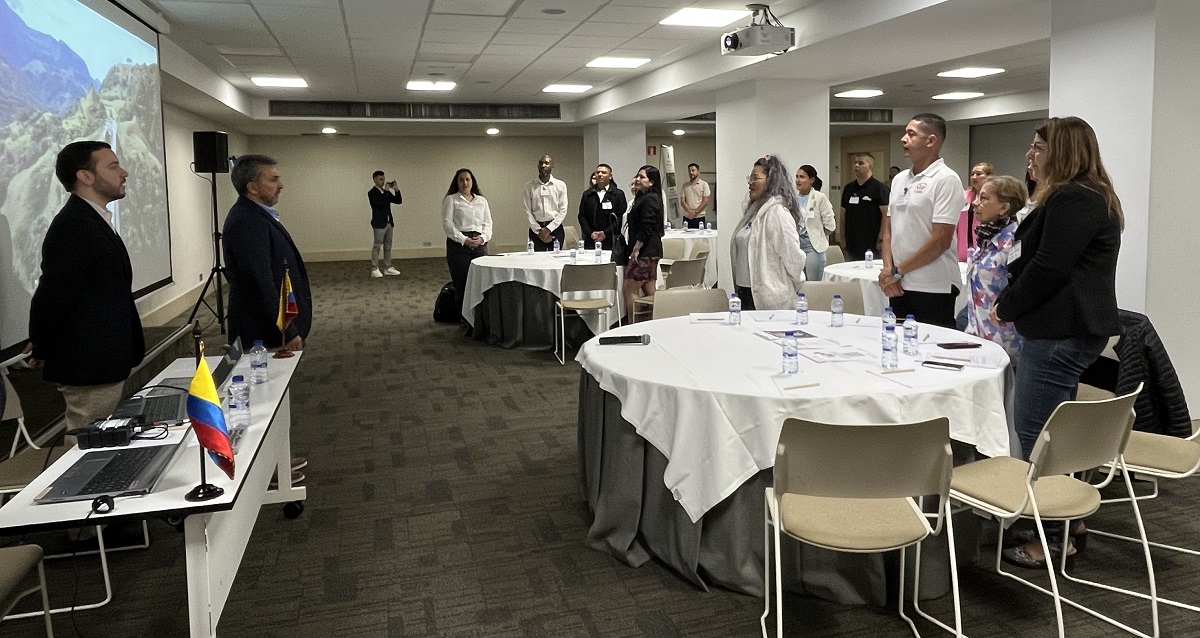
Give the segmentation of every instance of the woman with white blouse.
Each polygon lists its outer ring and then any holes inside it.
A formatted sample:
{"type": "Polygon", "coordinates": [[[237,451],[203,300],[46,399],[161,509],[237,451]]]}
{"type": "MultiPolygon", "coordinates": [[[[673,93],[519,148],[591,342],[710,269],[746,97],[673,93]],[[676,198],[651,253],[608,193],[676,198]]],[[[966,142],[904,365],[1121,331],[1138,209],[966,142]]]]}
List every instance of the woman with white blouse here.
{"type": "Polygon", "coordinates": [[[492,235],[492,217],[487,200],[482,196],[478,183],[471,170],[462,167],[456,173],[443,200],[442,208],[443,228],[447,237],[446,248],[446,259],[455,291],[456,307],[461,309],[471,260],[487,255],[487,245],[492,235]]]}
{"type": "Polygon", "coordinates": [[[793,308],[797,293],[803,287],[806,256],[800,246],[798,227],[801,222],[790,172],[777,157],[767,156],[756,161],[748,178],[748,198],[742,219],[733,230],[730,251],[733,281],[744,310],[780,310],[793,308]]]}
{"type": "Polygon", "coordinates": [[[804,164],[796,171],[795,184],[798,195],[797,202],[801,222],[798,226],[801,247],[806,255],[805,272],[807,281],[821,281],[826,263],[826,253],[829,243],[827,234],[836,231],[836,218],[831,203],[827,196],[820,191],[822,182],[813,166],[804,164]]]}

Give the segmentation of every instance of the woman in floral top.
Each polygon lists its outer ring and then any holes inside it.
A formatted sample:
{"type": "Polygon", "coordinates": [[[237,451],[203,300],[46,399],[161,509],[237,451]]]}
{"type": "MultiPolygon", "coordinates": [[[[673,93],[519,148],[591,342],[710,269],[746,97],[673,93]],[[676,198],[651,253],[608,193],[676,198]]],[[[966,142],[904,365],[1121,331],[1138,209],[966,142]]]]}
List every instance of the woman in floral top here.
{"type": "Polygon", "coordinates": [[[1021,181],[1011,176],[988,177],[981,187],[975,203],[975,218],[980,224],[975,230],[977,248],[969,258],[967,276],[970,291],[967,332],[996,342],[1007,351],[1015,368],[1020,347],[1020,339],[1013,323],[998,325],[988,317],[994,303],[1009,282],[1008,263],[1017,256],[1011,254],[1018,222],[1016,215],[1026,204],[1028,193],[1021,181]]]}

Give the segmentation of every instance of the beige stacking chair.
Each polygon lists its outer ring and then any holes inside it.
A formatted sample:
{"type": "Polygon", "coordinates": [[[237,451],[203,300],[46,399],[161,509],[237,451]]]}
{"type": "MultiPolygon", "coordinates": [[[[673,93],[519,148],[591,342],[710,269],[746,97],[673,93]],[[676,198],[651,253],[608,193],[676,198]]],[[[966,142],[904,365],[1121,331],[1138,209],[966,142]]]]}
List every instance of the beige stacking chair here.
{"type": "Polygon", "coordinates": [[[681,288],[658,292],[655,296],[656,301],[653,307],[653,319],[660,319],[687,315],[691,313],[698,313],[721,312],[727,310],[728,304],[728,295],[723,289],[697,289],[681,288]]]}
{"type": "Polygon", "coordinates": [[[564,244],[561,248],[564,250],[569,250],[576,247],[580,238],[578,230],[573,225],[564,224],[564,244]]]}
{"type": "MultiPolygon", "coordinates": [[[[875,553],[901,549],[898,611],[916,637],[921,635],[905,611],[905,549],[916,544],[918,566],[921,540],[946,528],[949,542],[952,591],[955,617],[953,628],[921,612],[928,620],[961,637],[961,618],[953,528],[949,513],[949,493],[953,462],[947,417],[918,423],[899,425],[832,425],[788,418],[782,426],[775,462],[773,486],[765,489],[764,532],[765,577],[764,611],[760,620],[763,636],[767,636],[766,620],[770,610],[771,576],[773,566],[776,591],[776,637],[783,638],[782,578],[780,571],[780,532],[804,543],[840,552],[875,553]],[[923,512],[918,500],[935,494],[939,500],[936,513],[923,512]]],[[[919,568],[915,576],[913,600],[915,606],[919,583],[919,568]]]]}
{"type": "Polygon", "coordinates": [[[7,397],[4,412],[0,421],[16,420],[16,429],[8,456],[0,462],[0,504],[9,495],[17,493],[41,473],[44,468],[51,464],[64,454],[66,450],[63,446],[56,446],[50,449],[44,449],[35,445],[25,424],[21,402],[7,375],[7,369],[0,369],[0,375],[7,397]],[[17,450],[23,439],[26,447],[17,450]]]}
{"type": "MultiPolygon", "coordinates": [[[[19,545],[11,547],[0,548],[0,615],[7,614],[20,599],[35,592],[40,592],[43,611],[36,615],[44,616],[45,630],[48,638],[53,638],[53,630],[44,570],[42,559],[43,555],[41,547],[34,545],[19,545]],[[36,587],[21,590],[21,584],[35,574],[38,582],[36,587]]],[[[19,616],[2,616],[5,620],[19,616]]]]}
{"type": "Polygon", "coordinates": [[[1009,457],[990,458],[955,468],[951,489],[951,500],[981,514],[1000,520],[995,568],[998,573],[1053,597],[1059,637],[1064,635],[1062,608],[1064,602],[1127,632],[1148,638],[1159,634],[1156,584],[1149,547],[1136,500],[1130,501],[1143,549],[1149,582],[1149,594],[1144,597],[1151,601],[1152,633],[1142,632],[1060,595],[1056,571],[1072,581],[1120,592],[1117,588],[1072,577],[1066,574],[1068,534],[1064,533],[1057,571],[1052,560],[1045,561],[1050,583],[1050,589],[1001,570],[1002,531],[1018,518],[1034,519],[1045,556],[1051,557],[1041,522],[1048,520],[1065,522],[1083,518],[1097,511],[1102,502],[1099,489],[1111,483],[1113,473],[1101,485],[1093,485],[1070,476],[1108,464],[1121,470],[1128,495],[1134,494],[1124,454],[1134,418],[1133,404],[1141,388],[1140,384],[1134,392],[1111,399],[1091,402],[1069,401],[1058,406],[1045,425],[1036,443],[1029,462],[1009,457]]]}
{"type": "Polygon", "coordinates": [[[844,253],[841,247],[837,245],[831,244],[827,247],[826,256],[826,266],[840,263],[846,262],[844,253]]]}
{"type": "Polygon", "coordinates": [[[567,264],[563,267],[560,284],[560,295],[555,304],[555,354],[561,364],[565,364],[566,352],[565,321],[566,311],[573,311],[580,315],[585,312],[604,313],[604,327],[612,324],[610,313],[614,310],[615,300],[620,293],[617,286],[617,277],[614,265],[610,263],[599,264],[567,264]],[[567,298],[567,294],[584,292],[601,293],[613,293],[611,300],[608,295],[592,298],[567,298]]]}
{"type": "MultiPolygon", "coordinates": [[[[703,282],[705,263],[705,259],[682,259],[675,262],[672,266],[670,272],[665,275],[665,285],[661,290],[666,290],[684,287],[695,288],[700,286],[703,282]]],[[[635,323],[641,317],[651,314],[655,303],[655,296],[641,297],[636,300],[633,316],[635,323]]]]}
{"type": "Polygon", "coordinates": [[[829,311],[834,294],[841,294],[845,314],[864,315],[864,305],[861,286],[856,282],[829,282],[805,281],[801,289],[808,299],[810,310],[829,311]]]}

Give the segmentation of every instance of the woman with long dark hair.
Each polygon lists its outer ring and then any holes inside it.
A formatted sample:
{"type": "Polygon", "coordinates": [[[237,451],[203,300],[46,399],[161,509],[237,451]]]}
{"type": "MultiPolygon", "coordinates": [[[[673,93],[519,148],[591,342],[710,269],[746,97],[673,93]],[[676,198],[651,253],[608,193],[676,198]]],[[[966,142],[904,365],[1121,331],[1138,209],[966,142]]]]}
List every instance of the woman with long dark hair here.
{"type": "MultiPolygon", "coordinates": [[[[1012,322],[1023,339],[1016,375],[1014,398],[1014,427],[1027,460],[1045,423],[1058,404],[1075,398],[1081,373],[1099,357],[1109,338],[1120,333],[1115,284],[1120,237],[1124,224],[1122,207],[1102,162],[1093,127],[1078,117],[1052,118],[1038,128],[1027,155],[1031,176],[1038,184],[1032,199],[1038,203],[1016,230],[1013,242],[1021,248],[1009,266],[1011,281],[1000,296],[991,313],[993,321],[1012,322]]],[[[1025,567],[1043,567],[1045,558],[1039,543],[1035,541],[1004,551],[1006,561],[1025,567]]],[[[1060,535],[1062,526],[1045,525],[1048,535],[1060,535]]]]}
{"type": "Polygon", "coordinates": [[[826,263],[826,253],[829,243],[827,234],[836,231],[836,219],[830,199],[821,192],[822,182],[815,167],[806,164],[801,166],[795,174],[795,184],[798,195],[797,203],[801,220],[798,227],[801,247],[806,256],[805,272],[807,281],[821,281],[826,263]]]}
{"type": "Polygon", "coordinates": [[[654,166],[645,165],[640,168],[631,185],[636,198],[625,215],[621,231],[626,243],[628,252],[621,261],[625,261],[623,292],[627,317],[632,318],[634,304],[640,291],[646,296],[653,296],[656,286],[659,261],[663,253],[661,240],[664,230],[664,210],[662,201],[661,174],[654,166]]]}
{"type": "Polygon", "coordinates": [[[747,179],[748,197],[742,218],[733,231],[730,252],[734,286],[745,310],[776,310],[793,308],[797,292],[801,290],[805,277],[806,256],[800,246],[798,226],[802,223],[790,172],[778,158],[769,155],[756,161],[747,179]]]}
{"type": "Polygon", "coordinates": [[[470,169],[462,168],[455,173],[442,203],[443,228],[446,235],[446,260],[455,289],[456,307],[461,309],[470,263],[473,259],[487,255],[487,245],[492,235],[492,217],[487,200],[482,196],[477,180],[470,169]]]}

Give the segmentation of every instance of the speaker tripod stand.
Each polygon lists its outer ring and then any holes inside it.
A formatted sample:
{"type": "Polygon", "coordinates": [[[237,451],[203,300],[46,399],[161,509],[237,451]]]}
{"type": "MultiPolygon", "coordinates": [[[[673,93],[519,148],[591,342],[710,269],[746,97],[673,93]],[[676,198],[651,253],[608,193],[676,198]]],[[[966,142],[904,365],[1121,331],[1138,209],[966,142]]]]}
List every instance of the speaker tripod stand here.
{"type": "Polygon", "coordinates": [[[187,323],[192,324],[201,307],[205,307],[214,314],[220,329],[220,334],[226,334],[226,324],[227,316],[224,305],[224,296],[222,279],[226,279],[225,270],[222,261],[222,236],[219,225],[217,205],[217,187],[215,179],[216,173],[209,173],[211,182],[212,218],[213,266],[202,290],[188,318],[187,323]],[[210,288],[215,282],[216,308],[208,303],[206,296],[210,288]]]}

